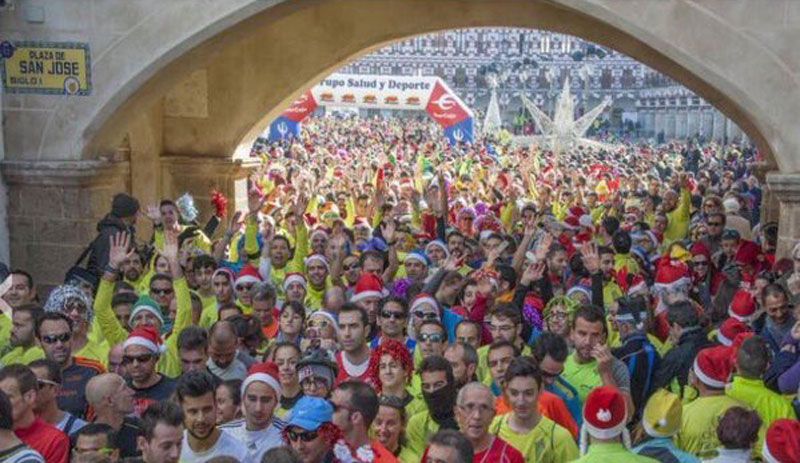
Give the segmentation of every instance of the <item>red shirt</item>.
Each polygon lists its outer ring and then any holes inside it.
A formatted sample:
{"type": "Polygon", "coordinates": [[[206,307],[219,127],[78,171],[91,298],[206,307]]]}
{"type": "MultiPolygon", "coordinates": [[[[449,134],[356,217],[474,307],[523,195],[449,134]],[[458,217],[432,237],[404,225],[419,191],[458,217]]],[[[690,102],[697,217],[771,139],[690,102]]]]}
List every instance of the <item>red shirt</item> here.
{"type": "Polygon", "coordinates": [[[70,446],[68,437],[57,428],[37,418],[28,428],[20,428],[14,430],[16,436],[26,444],[41,454],[47,463],[67,463],[69,460],[69,450],[70,446]]]}
{"type": "Polygon", "coordinates": [[[499,437],[495,437],[492,442],[489,448],[481,452],[474,454],[473,463],[525,463],[524,457],[522,455],[518,450],[499,437]]]}
{"type": "Polygon", "coordinates": [[[368,370],[369,356],[364,364],[362,364],[364,370],[359,375],[357,371],[348,371],[347,364],[344,360],[344,351],[336,352],[335,359],[338,369],[338,373],[335,381],[336,385],[350,378],[354,378],[366,381],[368,378],[368,370]]]}

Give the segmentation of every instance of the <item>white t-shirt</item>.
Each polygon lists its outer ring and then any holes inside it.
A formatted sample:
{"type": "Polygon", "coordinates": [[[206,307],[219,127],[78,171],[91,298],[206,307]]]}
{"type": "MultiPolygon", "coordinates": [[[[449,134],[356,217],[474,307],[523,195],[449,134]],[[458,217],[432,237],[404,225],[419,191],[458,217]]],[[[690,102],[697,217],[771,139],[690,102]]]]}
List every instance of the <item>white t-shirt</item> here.
{"type": "Polygon", "coordinates": [[[220,430],[220,435],[215,444],[205,452],[197,453],[192,450],[189,445],[189,440],[188,431],[184,431],[184,435],[179,463],[204,463],[213,457],[222,456],[231,456],[242,462],[251,461],[247,459],[247,450],[244,444],[224,430],[220,430]]]}
{"type": "Polygon", "coordinates": [[[272,423],[267,427],[261,430],[253,431],[247,430],[245,420],[237,420],[220,426],[220,428],[243,443],[247,449],[248,457],[247,461],[260,462],[264,453],[273,448],[285,445],[282,438],[281,431],[285,424],[274,417],[272,423]]]}

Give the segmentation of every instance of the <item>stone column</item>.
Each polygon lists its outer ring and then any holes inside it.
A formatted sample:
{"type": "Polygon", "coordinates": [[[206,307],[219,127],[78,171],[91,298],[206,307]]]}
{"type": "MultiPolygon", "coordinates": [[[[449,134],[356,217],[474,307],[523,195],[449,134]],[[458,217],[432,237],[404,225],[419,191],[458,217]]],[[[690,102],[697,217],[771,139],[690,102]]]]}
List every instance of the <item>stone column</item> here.
{"type": "Polygon", "coordinates": [[[665,118],[665,127],[664,131],[666,140],[674,139],[676,130],[676,110],[672,109],[666,111],[665,118]]]}
{"type": "Polygon", "coordinates": [[[51,286],[62,283],[66,271],[72,266],[81,252],[96,235],[96,224],[110,209],[112,197],[117,192],[130,191],[130,170],[128,161],[112,162],[91,160],[85,161],[2,161],[2,170],[8,187],[9,205],[8,216],[11,266],[29,271],[33,274],[38,290],[44,294],[51,286]]]}
{"type": "Polygon", "coordinates": [[[790,251],[800,237],[800,174],[783,174],[777,171],[767,173],[767,186],[770,194],[775,196],[779,202],[779,235],[777,249],[777,258],[789,257],[790,251]]]}
{"type": "Polygon", "coordinates": [[[261,162],[257,159],[240,159],[234,160],[223,157],[208,157],[173,155],[161,156],[161,188],[165,197],[169,197],[174,199],[187,192],[193,196],[200,215],[198,220],[202,225],[210,218],[214,211],[211,201],[211,191],[216,189],[224,194],[228,200],[228,211],[230,215],[236,210],[247,211],[248,176],[261,162]]]}
{"type": "Polygon", "coordinates": [[[725,135],[725,117],[722,113],[717,110],[714,110],[713,115],[713,123],[712,136],[713,140],[718,142],[722,141],[725,135]]]}
{"type": "Polygon", "coordinates": [[[685,110],[676,110],[676,116],[675,137],[681,139],[686,138],[688,131],[688,112],[685,110]]]}
{"type": "Polygon", "coordinates": [[[653,137],[657,137],[659,133],[663,132],[665,127],[664,120],[664,111],[660,108],[655,110],[654,119],[654,132],[653,137]]]}

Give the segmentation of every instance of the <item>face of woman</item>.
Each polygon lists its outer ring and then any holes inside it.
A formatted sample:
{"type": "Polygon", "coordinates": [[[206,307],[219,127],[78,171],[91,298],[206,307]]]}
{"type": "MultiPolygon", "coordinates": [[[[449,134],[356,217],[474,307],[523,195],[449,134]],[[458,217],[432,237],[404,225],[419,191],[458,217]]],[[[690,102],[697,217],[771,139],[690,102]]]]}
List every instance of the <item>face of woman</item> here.
{"type": "Polygon", "coordinates": [[[221,386],[216,389],[215,396],[217,411],[217,424],[225,423],[234,420],[237,414],[237,408],[230,394],[229,388],[225,386],[221,386]]]}
{"type": "Polygon", "coordinates": [[[303,322],[302,316],[290,308],[287,308],[281,312],[279,323],[279,329],[286,335],[297,335],[301,330],[303,322]]]}
{"type": "Polygon", "coordinates": [[[405,384],[407,378],[400,362],[390,355],[383,355],[380,360],[379,365],[379,378],[384,386],[390,388],[405,384]]]}
{"type": "Polygon", "coordinates": [[[400,411],[392,407],[381,405],[371,427],[375,438],[390,451],[394,451],[398,448],[401,433],[403,429],[404,425],[400,411]]]}
{"type": "Polygon", "coordinates": [[[568,325],[568,310],[562,305],[556,305],[552,307],[547,320],[547,328],[552,332],[561,334],[565,331],[568,325]]]}
{"type": "Polygon", "coordinates": [[[317,331],[321,339],[336,339],[336,333],[333,325],[331,321],[326,317],[322,315],[314,314],[309,319],[307,328],[311,328],[317,331]]]}
{"type": "Polygon", "coordinates": [[[476,300],[477,286],[475,285],[470,285],[465,288],[464,293],[463,300],[462,302],[464,307],[470,308],[474,306],[476,300]]]}

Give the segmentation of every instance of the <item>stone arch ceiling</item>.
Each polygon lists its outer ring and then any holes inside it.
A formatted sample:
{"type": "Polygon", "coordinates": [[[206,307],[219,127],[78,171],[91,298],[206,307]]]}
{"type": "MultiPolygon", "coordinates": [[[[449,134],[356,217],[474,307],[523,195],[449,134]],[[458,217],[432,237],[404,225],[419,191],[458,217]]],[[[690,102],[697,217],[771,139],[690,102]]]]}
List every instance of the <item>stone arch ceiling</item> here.
{"type": "Polygon", "coordinates": [[[798,87],[800,23],[800,6],[789,0],[663,0],[439,0],[197,0],[204,8],[188,8],[184,2],[173,2],[145,19],[94,62],[95,95],[85,100],[64,99],[44,128],[38,154],[24,153],[28,159],[68,159],[91,158],[110,154],[128,132],[129,121],[157,103],[170,89],[193,72],[201,69],[207,82],[207,118],[163,117],[163,152],[184,155],[230,156],[242,142],[247,142],[299,93],[346,61],[406,36],[459,27],[504,26],[539,28],[572,34],[619,50],[667,74],[694,90],[737,122],[783,172],[800,172],[800,133],[791,126],[800,110],[800,92],[798,87]]]}

